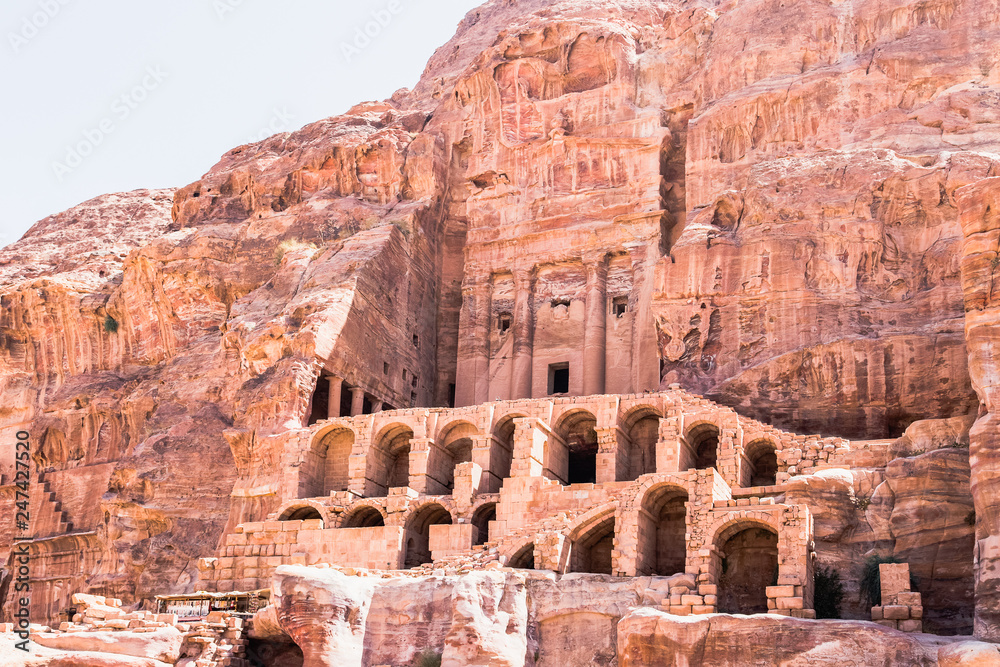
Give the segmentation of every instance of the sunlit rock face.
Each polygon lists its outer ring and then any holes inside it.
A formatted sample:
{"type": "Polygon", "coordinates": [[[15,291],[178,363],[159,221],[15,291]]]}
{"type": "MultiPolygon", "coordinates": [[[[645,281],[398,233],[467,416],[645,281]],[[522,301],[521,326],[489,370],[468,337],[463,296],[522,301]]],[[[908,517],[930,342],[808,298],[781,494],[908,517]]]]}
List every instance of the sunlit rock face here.
{"type": "MultiPolygon", "coordinates": [[[[0,436],[10,443],[18,429],[31,432],[35,617],[53,620],[75,591],[109,594],[134,604],[155,594],[192,591],[197,562],[241,522],[258,521],[301,492],[284,484],[284,471],[302,465],[284,434],[320,419],[392,408],[459,406],[550,395],[633,394],[678,384],[754,418],[791,431],[864,439],[899,439],[901,447],[863,471],[791,484],[787,492],[816,509],[820,561],[891,547],[935,584],[924,594],[955,609],[927,620],[942,632],[965,629],[974,603],[977,634],[1000,639],[1000,519],[994,501],[998,471],[994,278],[1000,187],[1000,4],[995,1],[710,2],[493,0],[469,14],[412,90],[229,152],[204,176],[179,189],[106,195],[44,220],[0,254],[0,436]],[[923,420],[964,420],[977,418],[965,441],[908,430],[923,420]],[[872,502],[859,515],[851,496],[872,502]]],[[[13,541],[14,460],[0,458],[0,556],[13,541]]],[[[0,591],[9,596],[10,567],[3,566],[0,591]]]]}

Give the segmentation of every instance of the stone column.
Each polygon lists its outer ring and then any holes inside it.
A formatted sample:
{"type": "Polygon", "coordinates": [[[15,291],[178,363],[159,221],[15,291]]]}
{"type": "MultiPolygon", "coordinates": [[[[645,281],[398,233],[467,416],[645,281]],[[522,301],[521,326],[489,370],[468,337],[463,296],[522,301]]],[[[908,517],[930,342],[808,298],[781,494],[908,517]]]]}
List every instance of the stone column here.
{"type": "Polygon", "coordinates": [[[372,405],[372,413],[376,413],[381,411],[383,407],[383,401],[379,400],[375,400],[372,405]]]}
{"type": "Polygon", "coordinates": [[[489,342],[491,307],[491,287],[489,277],[470,277],[463,287],[463,303],[460,315],[458,357],[455,400],[456,408],[488,402],[489,376],[489,342]]]}
{"type": "Polygon", "coordinates": [[[659,357],[651,308],[652,294],[655,287],[654,274],[655,260],[651,262],[649,248],[645,243],[632,245],[629,249],[633,270],[633,293],[636,297],[636,308],[632,320],[632,392],[639,393],[647,390],[654,391],[659,388],[659,357]]]}
{"type": "Polygon", "coordinates": [[[606,365],[607,281],[608,268],[605,255],[586,264],[586,311],[583,358],[583,395],[603,394],[605,390],[606,365]]]}
{"type": "Polygon", "coordinates": [[[351,411],[351,416],[362,415],[363,410],[365,391],[362,387],[351,387],[352,396],[351,411]]]}
{"type": "Polygon", "coordinates": [[[623,446],[624,434],[616,427],[611,428],[596,429],[599,447],[596,464],[596,483],[614,482],[624,476],[623,455],[627,453],[627,447],[623,446]]]}
{"type": "Polygon", "coordinates": [[[515,293],[515,304],[513,322],[513,364],[511,378],[511,399],[532,398],[532,368],[534,321],[533,304],[533,278],[531,270],[517,267],[514,271],[515,293]]]}
{"type": "Polygon", "coordinates": [[[483,485],[482,492],[489,493],[498,493],[503,480],[494,471],[493,461],[494,457],[494,447],[499,447],[492,434],[472,436],[473,445],[472,454],[472,461],[481,468],[483,475],[483,485]]]}
{"type": "Polygon", "coordinates": [[[340,413],[343,379],[332,375],[327,378],[329,385],[328,412],[328,418],[333,419],[341,416],[340,413]]]}
{"type": "Polygon", "coordinates": [[[422,494],[430,493],[429,487],[431,483],[428,474],[431,449],[436,446],[430,438],[411,438],[409,456],[409,487],[422,494]]]}

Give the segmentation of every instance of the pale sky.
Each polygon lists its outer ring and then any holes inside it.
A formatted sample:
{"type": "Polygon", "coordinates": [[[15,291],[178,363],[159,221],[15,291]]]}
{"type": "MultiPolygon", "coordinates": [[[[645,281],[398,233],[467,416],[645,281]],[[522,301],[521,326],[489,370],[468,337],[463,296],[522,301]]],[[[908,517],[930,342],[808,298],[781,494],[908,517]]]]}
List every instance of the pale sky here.
{"type": "Polygon", "coordinates": [[[459,20],[483,0],[175,0],[155,3],[139,0],[4,0],[0,9],[0,85],[4,121],[0,128],[0,247],[16,240],[36,221],[101,194],[142,188],[179,187],[197,180],[231,147],[341,113],[360,101],[387,99],[397,88],[415,86],[431,53],[453,36],[459,20]],[[367,46],[355,31],[366,28],[373,36],[367,46]]]}

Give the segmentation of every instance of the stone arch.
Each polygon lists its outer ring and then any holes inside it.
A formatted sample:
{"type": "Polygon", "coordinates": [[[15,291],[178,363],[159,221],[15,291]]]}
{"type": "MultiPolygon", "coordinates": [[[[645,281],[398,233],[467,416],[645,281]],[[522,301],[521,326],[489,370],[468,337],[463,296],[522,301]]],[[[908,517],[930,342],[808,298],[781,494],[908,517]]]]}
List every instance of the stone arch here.
{"type": "Polygon", "coordinates": [[[411,442],[414,436],[413,429],[407,424],[396,422],[384,426],[375,438],[366,462],[366,497],[382,497],[387,495],[390,488],[409,486],[409,458],[411,442]]]}
{"type": "Polygon", "coordinates": [[[327,523],[327,509],[320,502],[297,500],[286,503],[277,511],[278,521],[314,520],[317,519],[323,521],[324,527],[327,523]]]}
{"type": "Polygon", "coordinates": [[[644,404],[632,407],[619,421],[620,428],[627,438],[628,449],[624,456],[626,465],[618,467],[624,470],[624,474],[619,474],[619,481],[633,481],[642,475],[656,473],[656,450],[659,437],[660,420],[663,416],[662,412],[652,405],[644,404]]]}
{"type": "Polygon", "coordinates": [[[485,544],[491,537],[489,529],[489,522],[496,520],[496,516],[497,502],[485,502],[476,507],[472,514],[471,523],[477,528],[477,535],[474,544],[479,545],[485,544]]]}
{"type": "Polygon", "coordinates": [[[471,462],[475,436],[480,435],[480,428],[465,419],[458,419],[448,424],[440,430],[435,446],[431,446],[429,453],[427,467],[428,484],[427,493],[451,493],[454,488],[454,469],[459,463],[471,462]]]}
{"type": "Polygon", "coordinates": [[[342,517],[340,528],[359,528],[385,526],[386,515],[383,509],[372,504],[365,503],[356,505],[342,517]]]}
{"type": "Polygon", "coordinates": [[[776,484],[778,468],[777,455],[778,446],[772,439],[765,437],[757,437],[744,446],[740,474],[742,487],[766,486],[772,486],[776,484]]]}
{"type": "Polygon", "coordinates": [[[711,421],[701,420],[690,425],[685,431],[684,440],[688,447],[690,456],[688,465],[686,469],[704,469],[717,467],[718,462],[721,431],[718,425],[711,421]]]}
{"type": "Polygon", "coordinates": [[[504,480],[510,477],[513,459],[514,443],[514,434],[516,427],[515,419],[525,417],[522,413],[513,412],[502,415],[495,423],[492,430],[492,440],[490,450],[489,468],[491,481],[486,488],[490,492],[499,492],[504,480]]]}
{"type": "Polygon", "coordinates": [[[536,570],[535,545],[534,541],[530,541],[520,545],[506,558],[506,566],[511,568],[536,570]]]}
{"type": "Polygon", "coordinates": [[[593,413],[583,408],[569,409],[561,415],[556,423],[555,431],[565,444],[561,448],[555,447],[548,457],[548,466],[564,484],[587,483],[596,483],[598,444],[596,431],[597,420],[593,413]]]}
{"type": "Polygon", "coordinates": [[[724,613],[766,613],[768,609],[766,587],[777,584],[779,565],[779,527],[766,515],[747,515],[733,516],[721,523],[713,534],[713,557],[717,562],[712,563],[710,570],[717,572],[717,609],[724,613]]]}
{"type": "Polygon", "coordinates": [[[643,493],[639,503],[636,573],[641,576],[645,575],[668,576],[685,571],[687,548],[685,535],[687,530],[686,523],[688,492],[684,487],[672,482],[661,482],[650,487],[643,493]]]}
{"type": "Polygon", "coordinates": [[[616,511],[615,503],[608,503],[584,514],[567,534],[568,550],[564,550],[560,569],[565,572],[586,572],[598,574],[613,574],[615,567],[612,556],[615,541],[616,511]]]}
{"type": "Polygon", "coordinates": [[[429,544],[429,530],[431,525],[444,524],[452,524],[453,520],[451,513],[444,505],[436,502],[429,502],[411,511],[406,521],[404,535],[405,552],[404,557],[404,568],[409,569],[432,561],[432,556],[429,544]]]}
{"type": "Polygon", "coordinates": [[[334,423],[323,428],[313,436],[311,445],[300,469],[300,490],[299,497],[304,498],[326,496],[333,492],[347,491],[349,481],[349,462],[356,438],[354,431],[344,423],[334,423]]]}

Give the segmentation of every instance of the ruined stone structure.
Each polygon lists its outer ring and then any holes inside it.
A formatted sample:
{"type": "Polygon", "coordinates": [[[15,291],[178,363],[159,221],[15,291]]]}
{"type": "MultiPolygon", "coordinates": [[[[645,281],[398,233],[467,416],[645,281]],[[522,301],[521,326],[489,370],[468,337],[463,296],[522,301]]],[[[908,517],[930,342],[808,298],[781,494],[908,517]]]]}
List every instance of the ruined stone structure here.
{"type": "MultiPolygon", "coordinates": [[[[872,608],[860,595],[860,565],[874,554],[906,562],[916,581],[905,620],[929,633],[1000,640],[1000,439],[997,435],[997,240],[1000,233],[1000,7],[995,0],[741,2],[632,0],[492,0],[466,18],[413,89],[229,152],[201,178],[183,188],[103,196],[45,220],[0,254],[0,439],[26,430],[32,442],[30,535],[13,530],[14,458],[0,449],[0,621],[9,622],[12,570],[6,556],[15,544],[32,555],[33,617],[52,623],[77,593],[105,596],[137,609],[158,595],[288,586],[268,627],[278,642],[301,636],[305,654],[333,645],[302,625],[301,584],[324,592],[309,617],[371,607],[395,618],[404,613],[378,597],[379,585],[420,595],[441,582],[453,602],[427,604],[427,614],[453,614],[455,638],[487,617],[512,666],[573,662],[561,604],[530,606],[524,594],[572,598],[579,611],[609,590],[593,628],[619,628],[600,665],[623,665],[710,650],[693,638],[664,649],[670,614],[768,610],[801,618],[684,626],[701,633],[811,633],[815,573],[832,568],[842,577],[844,619],[871,620],[872,608]],[[301,565],[338,566],[359,576],[328,579],[301,565]]],[[[354,651],[397,635],[380,616],[366,629],[336,627],[354,651]]],[[[927,642],[899,635],[898,624],[877,634],[885,654],[918,655],[927,642]]]]}

